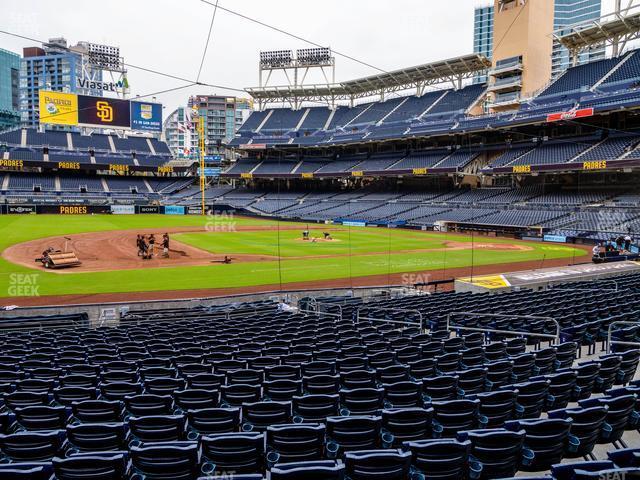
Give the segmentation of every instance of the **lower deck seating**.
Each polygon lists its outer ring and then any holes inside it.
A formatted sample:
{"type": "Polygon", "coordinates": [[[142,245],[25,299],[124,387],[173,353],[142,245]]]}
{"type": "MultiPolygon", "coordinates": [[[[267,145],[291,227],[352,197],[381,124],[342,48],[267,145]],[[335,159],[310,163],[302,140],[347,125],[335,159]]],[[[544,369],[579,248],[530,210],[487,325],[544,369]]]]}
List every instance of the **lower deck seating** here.
{"type": "MultiPolygon", "coordinates": [[[[273,301],[204,307],[129,311],[116,326],[92,328],[87,323],[48,330],[3,330],[0,323],[0,455],[0,477],[64,480],[82,478],[144,478],[196,480],[233,474],[233,478],[254,479],[363,478],[508,478],[528,472],[545,472],[558,479],[614,471],[639,472],[638,449],[624,441],[638,429],[640,382],[635,381],[640,349],[614,345],[613,353],[582,361],[577,358],[588,343],[599,339],[566,332],[560,342],[548,346],[520,337],[514,330],[538,331],[535,323],[519,323],[517,318],[497,326],[478,317],[487,333],[445,332],[429,311],[447,315],[451,308],[490,307],[492,312],[564,306],[574,310],[590,301],[605,310],[607,293],[553,291],[517,292],[500,295],[441,294],[380,300],[339,297],[318,299],[329,305],[342,305],[340,316],[282,311],[273,301]],[[403,311],[419,307],[433,322],[426,334],[403,311]],[[394,307],[405,323],[401,326],[369,319],[393,319],[394,307]],[[609,455],[593,460],[596,445],[609,455]],[[366,310],[366,320],[352,316],[357,308],[366,310]],[[441,477],[443,461],[453,476],[441,477]],[[515,335],[497,334],[512,327],[515,335]]],[[[618,308],[637,301],[635,289],[609,305],[618,308]]],[[[638,341],[639,328],[632,332],[616,331],[616,338],[638,341]]],[[[452,331],[470,323],[470,318],[456,318],[452,331]]],[[[627,289],[638,280],[630,277],[620,282],[627,289]]],[[[302,299],[300,305],[307,310],[310,299],[302,299]]]]}

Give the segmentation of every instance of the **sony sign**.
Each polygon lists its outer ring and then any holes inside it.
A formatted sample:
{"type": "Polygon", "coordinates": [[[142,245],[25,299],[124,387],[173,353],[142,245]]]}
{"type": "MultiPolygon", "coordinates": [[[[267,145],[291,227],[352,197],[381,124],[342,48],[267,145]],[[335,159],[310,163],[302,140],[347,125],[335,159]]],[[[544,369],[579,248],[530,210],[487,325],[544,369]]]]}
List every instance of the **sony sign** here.
{"type": "Polygon", "coordinates": [[[125,76],[123,79],[116,82],[111,82],[97,81],[91,80],[84,78],[77,78],[77,87],[84,89],[98,90],[110,92],[117,92],[129,89],[127,78],[125,76]]]}

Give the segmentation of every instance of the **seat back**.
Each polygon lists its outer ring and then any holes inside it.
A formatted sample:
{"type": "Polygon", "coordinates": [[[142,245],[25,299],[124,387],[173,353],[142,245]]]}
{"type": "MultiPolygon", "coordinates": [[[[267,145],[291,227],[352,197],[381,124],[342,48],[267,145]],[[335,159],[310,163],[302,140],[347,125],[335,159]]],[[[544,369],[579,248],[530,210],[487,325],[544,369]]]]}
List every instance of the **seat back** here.
{"type": "Polygon", "coordinates": [[[226,472],[248,473],[263,472],[265,467],[264,454],[264,433],[248,432],[239,433],[232,433],[203,436],[200,440],[204,463],[202,467],[204,473],[211,475],[222,474],[226,472]]]}
{"type": "Polygon", "coordinates": [[[127,456],[123,454],[111,454],[107,455],[77,455],[66,458],[53,458],[52,463],[56,476],[56,480],[76,480],[80,478],[84,478],[94,480],[115,480],[125,478],[128,474],[128,463],[127,456]]]}
{"type": "Polygon", "coordinates": [[[366,480],[370,479],[391,480],[402,480],[407,479],[410,471],[412,454],[401,450],[372,450],[368,451],[348,452],[344,454],[344,460],[346,469],[346,473],[351,480],[366,480]]]}
{"type": "Polygon", "coordinates": [[[267,459],[270,464],[310,461],[319,460],[323,458],[324,454],[324,442],[326,430],[324,424],[289,424],[287,425],[276,425],[268,427],[266,431],[267,459]]]}
{"type": "Polygon", "coordinates": [[[146,478],[157,480],[191,480],[197,476],[199,463],[198,447],[196,443],[181,442],[177,443],[153,443],[130,447],[131,460],[134,471],[146,478]]]}

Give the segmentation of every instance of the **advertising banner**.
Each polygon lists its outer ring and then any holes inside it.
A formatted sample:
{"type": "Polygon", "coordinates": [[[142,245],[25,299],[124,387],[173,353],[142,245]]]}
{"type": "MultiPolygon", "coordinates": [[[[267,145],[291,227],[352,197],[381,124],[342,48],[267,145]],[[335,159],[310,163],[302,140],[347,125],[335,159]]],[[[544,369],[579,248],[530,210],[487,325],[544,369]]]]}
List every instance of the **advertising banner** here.
{"type": "Polygon", "coordinates": [[[189,206],[187,210],[187,214],[192,215],[201,215],[202,213],[202,207],[200,206],[189,206]]]}
{"type": "MultiPolygon", "coordinates": [[[[222,169],[218,167],[205,167],[204,170],[204,175],[207,177],[219,177],[221,173],[222,169]]],[[[200,168],[198,168],[197,175],[200,176],[201,172],[200,168]]]]}
{"type": "Polygon", "coordinates": [[[146,205],[145,205],[138,207],[138,213],[141,214],[159,214],[160,212],[160,207],[151,205],[150,206],[146,205]]]}
{"type": "Polygon", "coordinates": [[[127,214],[131,215],[135,214],[135,206],[133,205],[111,205],[111,213],[114,214],[127,214]]]}
{"type": "Polygon", "coordinates": [[[545,234],[543,238],[544,242],[566,243],[567,242],[567,238],[566,236],[558,235],[545,234]]]}
{"type": "Polygon", "coordinates": [[[79,108],[77,95],[68,93],[39,90],[39,119],[40,123],[48,124],[67,125],[78,125],[78,112],[79,108]]]}
{"type": "Polygon", "coordinates": [[[10,214],[35,214],[36,212],[36,206],[32,205],[8,205],[7,208],[7,213],[10,214]]]}
{"type": "Polygon", "coordinates": [[[183,206],[176,206],[168,205],[164,207],[164,213],[167,215],[184,215],[185,213],[185,207],[183,206]]]}
{"type": "Polygon", "coordinates": [[[158,132],[162,131],[162,104],[131,101],[131,128],[137,130],[141,130],[158,132]]]}
{"type": "Polygon", "coordinates": [[[97,126],[105,128],[130,128],[131,122],[130,101],[119,99],[78,95],[78,123],[82,125],[97,126]]]}
{"type": "Polygon", "coordinates": [[[566,112],[560,112],[549,114],[547,116],[547,122],[555,122],[565,120],[572,120],[578,118],[590,117],[594,115],[594,108],[584,108],[582,109],[574,110],[566,112]]]}

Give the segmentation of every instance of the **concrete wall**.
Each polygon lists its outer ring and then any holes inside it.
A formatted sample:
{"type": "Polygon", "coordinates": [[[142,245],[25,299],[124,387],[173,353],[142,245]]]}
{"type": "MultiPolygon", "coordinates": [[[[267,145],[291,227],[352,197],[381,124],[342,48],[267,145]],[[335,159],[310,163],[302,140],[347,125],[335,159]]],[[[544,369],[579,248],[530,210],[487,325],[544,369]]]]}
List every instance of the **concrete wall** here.
{"type": "Polygon", "coordinates": [[[553,31],[554,17],[554,0],[516,0],[507,4],[500,10],[501,0],[495,0],[494,7],[494,41],[493,62],[512,57],[522,56],[524,65],[522,96],[529,96],[547,84],[551,76],[553,41],[551,35],[553,31]]]}

